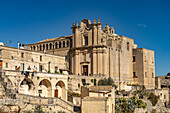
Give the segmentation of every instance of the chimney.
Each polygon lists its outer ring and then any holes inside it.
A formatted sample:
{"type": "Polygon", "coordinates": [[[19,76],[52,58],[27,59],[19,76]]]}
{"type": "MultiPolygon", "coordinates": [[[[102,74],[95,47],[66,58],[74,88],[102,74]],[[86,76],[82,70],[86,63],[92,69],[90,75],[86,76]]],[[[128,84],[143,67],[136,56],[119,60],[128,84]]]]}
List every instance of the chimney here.
{"type": "Polygon", "coordinates": [[[24,44],[22,44],[22,46],[25,50],[27,47],[27,46],[24,42],[24,44]]]}

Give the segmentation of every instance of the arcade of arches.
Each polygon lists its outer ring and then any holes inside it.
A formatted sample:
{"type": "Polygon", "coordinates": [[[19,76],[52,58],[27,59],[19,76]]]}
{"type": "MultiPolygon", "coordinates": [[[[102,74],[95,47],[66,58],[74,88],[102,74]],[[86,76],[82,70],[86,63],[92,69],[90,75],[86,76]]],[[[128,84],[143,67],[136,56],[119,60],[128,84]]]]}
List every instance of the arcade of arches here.
{"type": "Polygon", "coordinates": [[[43,79],[44,78],[40,78],[40,80],[36,81],[32,80],[28,78],[24,78],[20,83],[18,91],[20,92],[18,93],[30,95],[35,95],[43,97],[55,97],[60,98],[66,101],[67,99],[67,93],[66,95],[67,91],[65,82],[61,80],[56,80],[56,78],[54,83],[54,79],[51,79],[51,80],[47,78],[43,79]]]}

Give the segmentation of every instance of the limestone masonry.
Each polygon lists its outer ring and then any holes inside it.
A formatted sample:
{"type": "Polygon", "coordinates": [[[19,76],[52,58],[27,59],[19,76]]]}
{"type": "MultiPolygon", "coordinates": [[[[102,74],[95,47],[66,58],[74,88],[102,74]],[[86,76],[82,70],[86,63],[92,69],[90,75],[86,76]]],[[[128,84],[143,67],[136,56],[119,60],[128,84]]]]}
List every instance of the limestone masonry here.
{"type": "Polygon", "coordinates": [[[155,86],[155,64],[154,51],[142,48],[137,48],[137,44],[134,43],[134,40],[128,37],[116,35],[114,27],[110,27],[106,24],[102,30],[102,24],[99,19],[97,23],[95,18],[93,24],[90,20],[82,19],[80,26],[76,21],[71,28],[72,30],[72,35],[68,36],[59,37],[48,39],[32,44],[28,44],[28,49],[34,51],[42,52],[64,56],[65,60],[66,70],[68,69],[70,74],[83,76],[90,76],[109,77],[113,78],[113,79],[120,90],[127,89],[129,85],[141,85],[145,86],[145,88],[149,89],[153,89],[155,86]]]}
{"type": "MultiPolygon", "coordinates": [[[[6,46],[6,45],[0,42],[0,112],[3,108],[5,112],[14,112],[19,111],[24,112],[33,110],[35,106],[40,105],[45,111],[54,112],[63,111],[69,113],[79,112],[86,113],[95,112],[104,113],[113,113],[117,110],[115,106],[115,98],[123,97],[128,98],[132,97],[134,91],[139,92],[138,89],[147,92],[151,92],[158,96],[162,106],[167,107],[169,106],[169,90],[160,88],[169,87],[167,84],[169,78],[167,76],[165,82],[161,82],[160,78],[155,78],[155,60],[154,51],[143,48],[137,48],[137,44],[135,44],[133,39],[124,36],[120,36],[115,33],[115,29],[106,24],[103,28],[99,18],[97,23],[95,18],[93,23],[89,20],[83,19],[79,26],[77,22],[71,27],[72,31],[72,35],[53,38],[40,41],[36,43],[26,45],[24,43],[21,48],[18,42],[18,48],[6,46]],[[98,81],[102,79],[108,78],[108,76],[112,78],[118,88],[111,86],[98,86],[98,81]]],[[[147,103],[147,111],[152,111],[151,103],[147,103]]],[[[142,110],[146,112],[146,109],[136,109],[136,112],[142,110]]]]}

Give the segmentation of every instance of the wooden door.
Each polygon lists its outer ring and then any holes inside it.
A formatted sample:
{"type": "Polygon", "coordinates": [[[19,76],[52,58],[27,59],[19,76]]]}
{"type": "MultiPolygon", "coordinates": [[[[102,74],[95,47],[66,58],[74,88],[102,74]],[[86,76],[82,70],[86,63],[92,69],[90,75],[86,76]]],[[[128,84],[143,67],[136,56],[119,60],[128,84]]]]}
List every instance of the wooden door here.
{"type": "Polygon", "coordinates": [[[0,67],[2,67],[2,60],[0,60],[0,67]]]}
{"type": "Polygon", "coordinates": [[[58,98],[58,89],[55,90],[55,95],[54,96],[58,98]]]}
{"type": "Polygon", "coordinates": [[[84,65],[83,68],[83,75],[86,75],[87,77],[88,73],[88,65],[84,65]]]}

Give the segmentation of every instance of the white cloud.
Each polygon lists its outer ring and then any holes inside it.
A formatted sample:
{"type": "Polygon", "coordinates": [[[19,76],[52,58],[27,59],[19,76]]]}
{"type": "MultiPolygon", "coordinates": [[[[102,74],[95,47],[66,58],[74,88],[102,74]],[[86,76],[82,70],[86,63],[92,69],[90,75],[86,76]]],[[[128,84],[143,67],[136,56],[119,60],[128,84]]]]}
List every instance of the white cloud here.
{"type": "Polygon", "coordinates": [[[148,26],[145,24],[137,24],[138,27],[144,27],[144,28],[148,26]]]}

